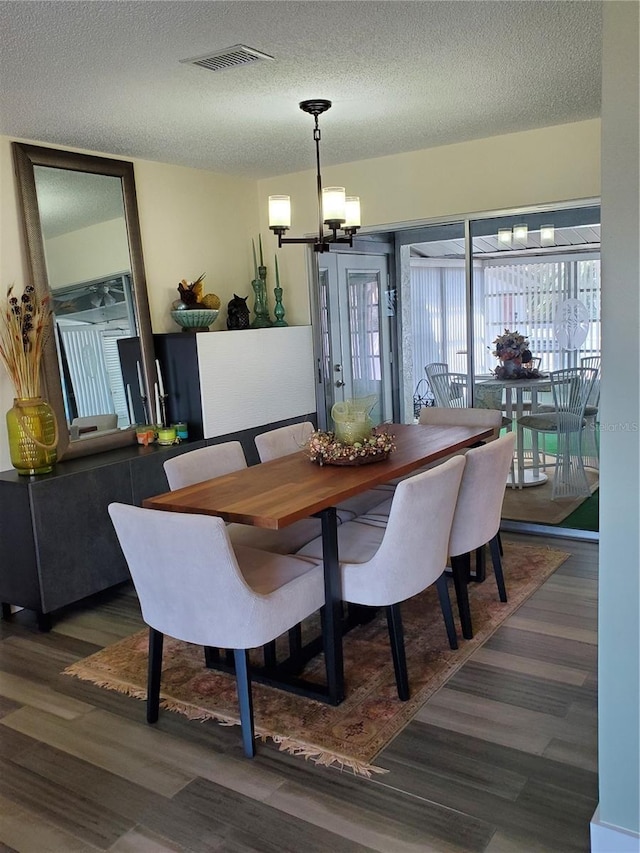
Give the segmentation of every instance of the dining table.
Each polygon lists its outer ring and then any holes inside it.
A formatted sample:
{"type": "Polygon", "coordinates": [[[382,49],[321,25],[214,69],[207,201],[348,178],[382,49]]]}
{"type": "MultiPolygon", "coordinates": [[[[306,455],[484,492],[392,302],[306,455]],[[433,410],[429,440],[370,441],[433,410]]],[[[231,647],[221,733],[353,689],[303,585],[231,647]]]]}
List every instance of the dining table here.
{"type": "Polygon", "coordinates": [[[325,600],[321,650],[325,653],[326,683],[307,680],[287,672],[285,666],[265,668],[257,679],[333,705],[343,702],[345,692],[342,641],[343,629],[341,583],[339,562],[337,505],[354,495],[412,473],[425,465],[436,462],[466,448],[480,444],[493,435],[492,429],[461,426],[439,426],[393,423],[377,427],[393,435],[395,448],[387,458],[369,464],[348,466],[313,463],[304,450],[179,489],[145,499],[142,506],[152,509],[219,516],[226,521],[252,525],[263,528],[280,529],[309,516],[319,516],[321,520],[325,600]]]}
{"type": "MultiPolygon", "coordinates": [[[[511,421],[520,419],[524,413],[525,407],[524,392],[529,392],[531,396],[531,410],[535,412],[538,402],[538,393],[551,391],[551,384],[549,378],[541,376],[537,378],[527,377],[512,379],[503,379],[493,378],[478,383],[478,387],[490,389],[499,389],[505,393],[505,415],[511,421]]],[[[522,488],[542,485],[548,480],[547,475],[539,468],[539,450],[537,433],[532,431],[532,455],[533,463],[531,468],[525,468],[524,463],[525,449],[520,441],[516,443],[516,462],[513,473],[509,475],[508,485],[514,488],[522,488]]]]}

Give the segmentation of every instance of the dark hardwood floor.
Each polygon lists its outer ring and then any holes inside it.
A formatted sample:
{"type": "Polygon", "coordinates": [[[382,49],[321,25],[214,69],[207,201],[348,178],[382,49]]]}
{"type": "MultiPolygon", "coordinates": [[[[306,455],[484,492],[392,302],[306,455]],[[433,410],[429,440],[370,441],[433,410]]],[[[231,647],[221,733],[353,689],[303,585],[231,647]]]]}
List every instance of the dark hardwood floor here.
{"type": "Polygon", "coordinates": [[[144,703],[60,674],[68,664],[140,628],[136,596],[125,586],[62,613],[49,634],[38,633],[32,615],[23,611],[0,625],[0,851],[199,851],[259,851],[425,853],[432,851],[485,851],[489,853],[589,850],[589,822],[597,802],[596,725],[596,656],[597,546],[587,542],[509,536],[571,552],[572,556],[458,671],[375,761],[391,772],[368,780],[286,755],[270,744],[259,744],[256,760],[243,759],[238,729],[190,721],[177,714],[162,712],[158,726],[145,725],[144,703]]]}

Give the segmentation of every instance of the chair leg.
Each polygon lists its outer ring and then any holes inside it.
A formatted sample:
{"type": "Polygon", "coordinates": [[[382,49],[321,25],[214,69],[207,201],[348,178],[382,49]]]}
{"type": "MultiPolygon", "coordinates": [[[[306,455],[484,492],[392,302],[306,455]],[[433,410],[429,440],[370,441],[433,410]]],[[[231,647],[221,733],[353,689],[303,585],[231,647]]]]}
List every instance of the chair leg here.
{"type": "Polygon", "coordinates": [[[160,686],[161,678],[163,646],[163,633],[158,631],[150,626],[149,631],[149,643],[147,689],[147,710],[146,714],[148,723],[152,724],[158,722],[159,712],[160,686]]]}
{"type": "Polygon", "coordinates": [[[250,758],[255,757],[255,742],[252,697],[250,677],[248,665],[248,654],[246,649],[233,649],[235,663],[236,677],[236,685],[239,704],[242,738],[245,755],[250,758]]]}
{"type": "Polygon", "coordinates": [[[496,535],[489,542],[495,578],[499,594],[500,601],[507,602],[507,596],[503,573],[501,556],[498,541],[498,536],[496,535]]]}
{"type": "Polygon", "coordinates": [[[394,667],[398,696],[400,700],[404,701],[408,700],[410,695],[407,672],[403,630],[400,607],[398,604],[386,606],[386,611],[389,634],[394,667]]]}
{"type": "Polygon", "coordinates": [[[459,555],[451,558],[451,564],[460,620],[461,624],[462,634],[465,639],[472,639],[473,635],[470,609],[467,586],[468,568],[468,555],[459,555]]]}
{"type": "Polygon", "coordinates": [[[447,578],[445,572],[436,580],[436,586],[449,642],[450,648],[454,650],[458,648],[457,636],[449,594],[447,578]]]}
{"type": "Polygon", "coordinates": [[[219,648],[206,646],[204,648],[205,661],[205,665],[209,668],[214,668],[220,661],[220,652],[219,648]]]}
{"type": "Polygon", "coordinates": [[[504,552],[501,537],[499,530],[496,535],[498,543],[500,556],[504,556],[504,552]]]}
{"type": "Polygon", "coordinates": [[[276,643],[275,639],[268,643],[263,646],[264,662],[265,667],[275,667],[277,662],[276,647],[276,643]]]}
{"type": "Polygon", "coordinates": [[[298,624],[291,628],[288,633],[289,641],[289,651],[290,657],[295,658],[299,656],[302,648],[302,637],[301,624],[298,624]]]}
{"type": "Polygon", "coordinates": [[[483,545],[475,550],[475,574],[472,578],[475,582],[482,583],[486,578],[486,572],[485,549],[483,545]]]}

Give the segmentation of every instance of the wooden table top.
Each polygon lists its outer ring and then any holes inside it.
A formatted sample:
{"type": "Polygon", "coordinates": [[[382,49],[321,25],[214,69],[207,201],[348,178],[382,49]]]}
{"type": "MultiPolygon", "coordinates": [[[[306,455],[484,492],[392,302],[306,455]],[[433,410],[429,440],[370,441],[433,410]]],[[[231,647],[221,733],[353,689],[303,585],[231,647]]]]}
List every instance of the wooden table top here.
{"type": "Polygon", "coordinates": [[[423,465],[438,460],[479,441],[491,437],[493,430],[472,427],[390,424],[387,429],[395,436],[396,450],[384,461],[358,466],[320,466],[310,461],[302,451],[144,500],[143,506],[147,508],[218,516],[229,522],[238,522],[265,528],[278,529],[339,503],[365,490],[412,472],[423,465]]]}

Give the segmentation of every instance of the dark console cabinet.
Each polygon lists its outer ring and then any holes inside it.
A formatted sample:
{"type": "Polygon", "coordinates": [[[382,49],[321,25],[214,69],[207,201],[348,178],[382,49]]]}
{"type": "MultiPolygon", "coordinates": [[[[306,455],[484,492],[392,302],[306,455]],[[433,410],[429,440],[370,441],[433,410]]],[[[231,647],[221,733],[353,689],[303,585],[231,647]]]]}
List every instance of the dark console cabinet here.
{"type": "Polygon", "coordinates": [[[59,462],[52,474],[25,478],[14,471],[0,472],[0,600],[6,613],[9,604],[35,610],[42,628],[48,627],[49,614],[62,607],[129,579],[129,573],[108,516],[107,507],[112,501],[140,505],[146,497],[166,491],[168,487],[163,469],[163,461],[170,456],[203,446],[205,442],[190,442],[166,448],[132,446],[89,457],[59,462]]]}

